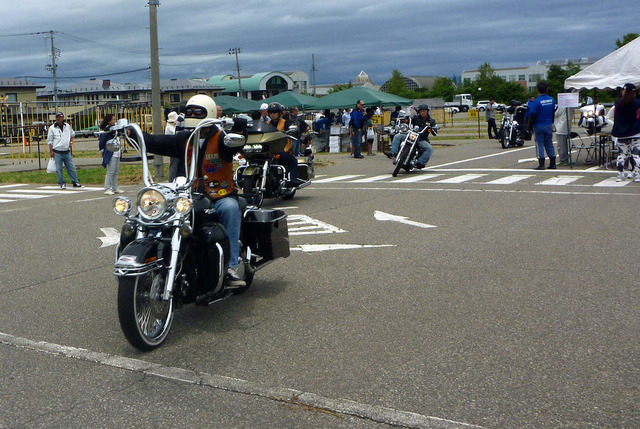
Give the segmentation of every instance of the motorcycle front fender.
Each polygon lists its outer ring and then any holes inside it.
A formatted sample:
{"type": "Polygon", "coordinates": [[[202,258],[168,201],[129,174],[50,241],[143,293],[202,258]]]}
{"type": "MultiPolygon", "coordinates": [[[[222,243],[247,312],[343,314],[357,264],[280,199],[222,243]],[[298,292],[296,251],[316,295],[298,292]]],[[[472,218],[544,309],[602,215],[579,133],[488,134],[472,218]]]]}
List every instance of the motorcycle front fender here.
{"type": "Polygon", "coordinates": [[[163,254],[165,245],[155,238],[149,237],[137,239],[128,244],[120,253],[114,265],[114,275],[140,275],[160,267],[163,260],[165,259],[163,254]]]}

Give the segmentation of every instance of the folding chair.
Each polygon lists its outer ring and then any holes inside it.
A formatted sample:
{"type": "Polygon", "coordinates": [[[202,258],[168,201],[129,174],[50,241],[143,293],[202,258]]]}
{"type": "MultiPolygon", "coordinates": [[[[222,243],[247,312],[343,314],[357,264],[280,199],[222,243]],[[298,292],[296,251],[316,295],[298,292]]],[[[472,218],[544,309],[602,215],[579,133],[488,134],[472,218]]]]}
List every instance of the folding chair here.
{"type": "Polygon", "coordinates": [[[583,150],[587,156],[583,155],[583,160],[585,164],[593,164],[595,161],[594,156],[595,144],[592,142],[590,137],[587,144],[578,133],[572,131],[569,136],[571,141],[570,150],[569,148],[570,156],[570,161],[573,150],[577,150],[577,154],[575,159],[576,163],[580,158],[583,150]]]}

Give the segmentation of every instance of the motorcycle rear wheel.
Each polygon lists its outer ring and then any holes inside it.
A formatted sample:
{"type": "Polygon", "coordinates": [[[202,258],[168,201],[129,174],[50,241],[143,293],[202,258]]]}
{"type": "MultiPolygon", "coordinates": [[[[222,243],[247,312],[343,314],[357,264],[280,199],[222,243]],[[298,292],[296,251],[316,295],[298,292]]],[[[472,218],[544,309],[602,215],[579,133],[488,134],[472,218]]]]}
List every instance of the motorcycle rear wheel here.
{"type": "Polygon", "coordinates": [[[157,269],[139,276],[131,277],[124,276],[118,277],[118,312],[121,329],[129,342],[138,349],[144,351],[152,350],[158,347],[165,341],[173,322],[173,297],[166,301],[161,298],[166,280],[165,270],[157,269]]]}

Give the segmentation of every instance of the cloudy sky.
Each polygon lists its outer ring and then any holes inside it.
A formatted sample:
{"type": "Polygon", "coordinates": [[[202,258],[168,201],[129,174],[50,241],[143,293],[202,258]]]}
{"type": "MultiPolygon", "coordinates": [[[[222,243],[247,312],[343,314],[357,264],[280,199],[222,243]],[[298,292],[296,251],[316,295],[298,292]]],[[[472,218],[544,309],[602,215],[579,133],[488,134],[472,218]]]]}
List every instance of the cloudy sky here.
{"type": "MultiPolygon", "coordinates": [[[[315,0],[296,1],[164,0],[158,9],[161,78],[208,77],[219,74],[236,74],[235,58],[228,53],[230,48],[241,47],[239,59],[242,75],[275,70],[301,70],[311,74],[311,57],[315,54],[316,84],[353,81],[362,69],[379,85],[389,78],[394,68],[406,75],[435,75],[452,77],[487,62],[496,68],[534,64],[539,60],[605,56],[615,48],[615,40],[630,32],[640,33],[640,3],[636,0],[579,1],[547,0],[502,1],[492,0],[427,0],[387,1],[315,0]]],[[[120,83],[130,82],[149,83],[149,71],[114,74],[149,67],[149,17],[148,0],[56,0],[25,0],[5,6],[0,35],[0,77],[41,77],[29,79],[51,85],[50,73],[45,70],[50,54],[50,40],[46,34],[22,35],[55,30],[54,44],[60,51],[58,74],[60,86],[96,75],[120,83]]]]}

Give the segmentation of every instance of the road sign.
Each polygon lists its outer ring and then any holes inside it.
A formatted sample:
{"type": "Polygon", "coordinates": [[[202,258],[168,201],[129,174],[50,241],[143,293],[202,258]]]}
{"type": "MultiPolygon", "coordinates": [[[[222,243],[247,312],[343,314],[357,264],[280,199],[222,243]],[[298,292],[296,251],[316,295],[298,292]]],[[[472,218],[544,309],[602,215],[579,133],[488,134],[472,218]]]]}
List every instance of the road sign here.
{"type": "Polygon", "coordinates": [[[468,117],[471,118],[477,118],[478,116],[478,110],[476,109],[472,109],[468,110],[468,117]]]}

